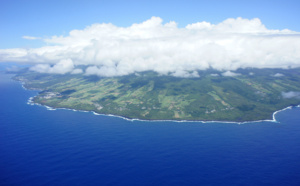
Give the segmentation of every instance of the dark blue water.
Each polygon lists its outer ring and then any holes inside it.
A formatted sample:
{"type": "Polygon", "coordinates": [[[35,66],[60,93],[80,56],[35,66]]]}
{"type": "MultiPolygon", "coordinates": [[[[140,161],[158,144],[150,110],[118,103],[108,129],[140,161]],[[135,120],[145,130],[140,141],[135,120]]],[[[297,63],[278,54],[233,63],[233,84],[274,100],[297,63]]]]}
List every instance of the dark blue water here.
{"type": "Polygon", "coordinates": [[[300,185],[300,109],[296,108],[280,112],[276,117],[281,123],[264,122],[239,125],[235,124],[213,123],[209,124],[197,123],[155,122],[128,121],[118,118],[103,116],[96,116],[91,113],[75,112],[67,110],[48,111],[45,107],[25,104],[30,96],[36,95],[36,91],[27,91],[22,88],[20,83],[10,80],[9,76],[0,74],[0,185],[202,185],[300,185]]]}

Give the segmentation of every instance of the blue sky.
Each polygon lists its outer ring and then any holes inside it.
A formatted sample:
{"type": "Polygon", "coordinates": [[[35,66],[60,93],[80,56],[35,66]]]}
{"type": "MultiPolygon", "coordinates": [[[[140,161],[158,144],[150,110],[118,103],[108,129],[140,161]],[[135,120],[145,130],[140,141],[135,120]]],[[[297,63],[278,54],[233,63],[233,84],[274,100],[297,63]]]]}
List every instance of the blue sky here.
{"type": "Polygon", "coordinates": [[[1,26],[0,35],[0,49],[15,48],[26,48],[39,47],[44,45],[41,40],[27,40],[22,38],[22,36],[49,37],[56,35],[67,35],[70,30],[77,29],[82,29],[94,23],[112,23],[118,26],[129,26],[134,23],[140,23],[154,16],[162,18],[166,22],[173,21],[177,22],[179,27],[183,27],[191,23],[206,21],[215,24],[223,21],[228,18],[234,18],[241,17],[249,19],[258,17],[268,29],[283,29],[287,28],[296,31],[300,31],[300,1],[282,0],[252,0],[248,1],[234,0],[224,0],[190,1],[192,0],[178,1],[174,0],[170,1],[141,1],[87,0],[83,1],[71,0],[53,0],[49,1],[17,0],[4,0],[0,2],[0,22],[1,26]]]}

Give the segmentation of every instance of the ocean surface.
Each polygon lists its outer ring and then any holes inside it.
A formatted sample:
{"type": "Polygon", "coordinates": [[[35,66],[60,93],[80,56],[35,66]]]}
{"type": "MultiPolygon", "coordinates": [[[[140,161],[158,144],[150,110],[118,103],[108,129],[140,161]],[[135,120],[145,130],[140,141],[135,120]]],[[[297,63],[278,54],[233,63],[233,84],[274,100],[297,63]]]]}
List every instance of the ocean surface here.
{"type": "Polygon", "coordinates": [[[89,112],[82,112],[67,110],[48,110],[42,106],[27,104],[28,99],[37,94],[37,91],[24,90],[20,83],[10,79],[11,75],[0,74],[0,185],[300,185],[300,107],[295,107],[278,113],[275,118],[280,122],[259,122],[243,124],[225,123],[169,122],[158,122],[128,121],[121,118],[97,115],[89,112]]]}

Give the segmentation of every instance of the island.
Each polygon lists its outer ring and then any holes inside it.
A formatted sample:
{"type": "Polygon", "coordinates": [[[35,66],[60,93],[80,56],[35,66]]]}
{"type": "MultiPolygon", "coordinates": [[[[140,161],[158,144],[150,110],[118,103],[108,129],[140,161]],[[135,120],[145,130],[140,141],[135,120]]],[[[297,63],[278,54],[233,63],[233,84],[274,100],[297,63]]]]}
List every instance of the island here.
{"type": "Polygon", "coordinates": [[[276,111],[291,106],[295,106],[300,104],[300,69],[258,69],[249,68],[245,69],[239,69],[234,72],[224,72],[212,69],[202,71],[198,71],[199,77],[188,78],[180,77],[175,77],[171,75],[164,75],[151,71],[141,72],[123,76],[113,77],[88,76],[83,74],[49,74],[33,72],[28,69],[24,69],[16,74],[13,79],[24,82],[24,87],[28,89],[36,89],[40,90],[39,94],[32,99],[33,102],[54,108],[66,108],[78,110],[91,111],[101,114],[110,114],[132,119],[153,120],[218,121],[230,121],[239,122],[272,119],[272,114],[276,111]]]}

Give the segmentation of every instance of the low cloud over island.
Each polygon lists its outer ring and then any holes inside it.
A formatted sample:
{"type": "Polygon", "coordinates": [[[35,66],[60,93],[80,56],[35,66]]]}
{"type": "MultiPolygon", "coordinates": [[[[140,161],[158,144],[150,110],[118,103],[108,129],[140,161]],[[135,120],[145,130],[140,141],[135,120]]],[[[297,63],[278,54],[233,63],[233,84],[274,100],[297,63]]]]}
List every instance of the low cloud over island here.
{"type": "MultiPolygon", "coordinates": [[[[110,23],[94,24],[82,30],[71,30],[67,36],[54,36],[43,40],[46,46],[38,48],[24,49],[25,48],[3,49],[0,50],[0,61],[5,62],[11,61],[35,64],[30,70],[46,73],[56,73],[60,74],[69,73],[83,73],[87,75],[94,75],[111,77],[152,70],[161,74],[168,74],[181,77],[199,77],[197,70],[203,70],[211,68],[218,70],[225,71],[222,75],[229,76],[240,75],[231,72],[239,68],[291,68],[300,67],[300,33],[286,29],[282,30],[271,30],[266,28],[258,18],[253,19],[233,18],[227,19],[220,23],[214,24],[207,22],[201,22],[190,24],[182,28],[178,27],[176,22],[163,23],[162,19],[158,17],[154,17],[141,23],[134,24],[128,27],[119,27],[110,23]],[[81,65],[87,66],[84,72],[76,66],[81,65]]],[[[38,37],[24,36],[23,39],[42,39],[38,37]]]]}

